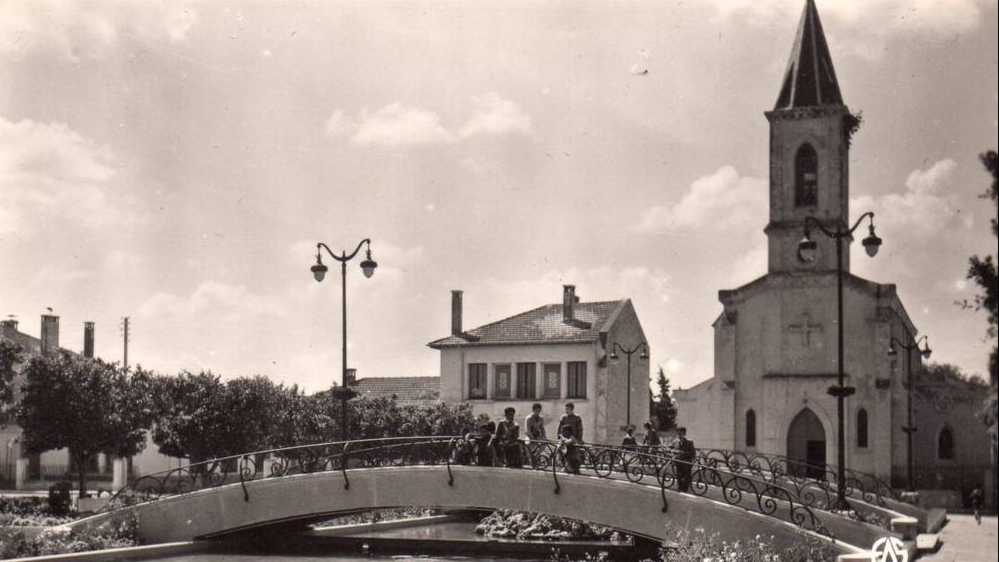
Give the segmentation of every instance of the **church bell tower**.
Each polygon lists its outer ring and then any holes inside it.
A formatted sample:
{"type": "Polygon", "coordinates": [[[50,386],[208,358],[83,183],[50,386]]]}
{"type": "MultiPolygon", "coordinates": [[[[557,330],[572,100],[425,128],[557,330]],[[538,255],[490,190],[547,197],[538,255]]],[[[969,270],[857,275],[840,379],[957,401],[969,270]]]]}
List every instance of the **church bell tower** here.
{"type": "MultiPolygon", "coordinates": [[[[769,222],[765,230],[768,240],[768,273],[835,270],[835,248],[833,240],[820,235],[812,237],[818,244],[818,257],[813,262],[803,262],[798,255],[798,243],[803,236],[805,217],[812,215],[831,228],[845,227],[848,220],[849,176],[848,161],[850,129],[856,122],[843,101],[822,26],[813,0],[807,0],[799,25],[776,105],[766,116],[770,123],[770,205],[769,222]]],[[[849,252],[844,251],[844,270],[849,271],[849,252]]]]}

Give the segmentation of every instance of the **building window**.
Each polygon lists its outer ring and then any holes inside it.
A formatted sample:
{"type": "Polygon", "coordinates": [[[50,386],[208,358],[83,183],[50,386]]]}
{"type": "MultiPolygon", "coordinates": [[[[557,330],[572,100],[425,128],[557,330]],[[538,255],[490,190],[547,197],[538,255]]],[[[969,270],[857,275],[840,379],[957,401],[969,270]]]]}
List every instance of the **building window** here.
{"type": "Polygon", "coordinates": [[[468,364],[468,399],[485,399],[487,396],[487,377],[486,364],[478,363],[468,364]]]}
{"type": "Polygon", "coordinates": [[[746,447],[756,447],[756,415],[754,410],[751,409],[746,412],[745,420],[746,424],[745,431],[745,439],[746,447]]]}
{"type": "Polygon", "coordinates": [[[586,362],[569,362],[567,365],[567,398],[586,398],[587,368],[586,362]]]}
{"type": "Polygon", "coordinates": [[[516,397],[522,400],[534,400],[536,397],[536,363],[517,363],[517,370],[516,397]]]}
{"type": "Polygon", "coordinates": [[[561,398],[561,364],[557,363],[545,364],[543,368],[544,372],[544,398],[549,399],[557,399],[561,398]]]}
{"type": "Polygon", "coordinates": [[[955,457],[955,446],[953,434],[950,428],[945,426],[940,432],[938,439],[938,458],[941,460],[953,460],[955,457]]]}
{"type": "Polygon", "coordinates": [[[494,366],[494,378],[495,382],[494,399],[509,399],[511,396],[511,366],[508,364],[499,364],[494,366]]]}
{"type": "Polygon", "coordinates": [[[817,180],[818,170],[818,157],[813,147],[809,144],[804,144],[799,149],[795,157],[795,207],[815,206],[818,202],[817,197],[818,184],[817,180]]]}
{"type": "Polygon", "coordinates": [[[857,448],[868,448],[868,415],[866,409],[861,408],[857,414],[857,448]]]}

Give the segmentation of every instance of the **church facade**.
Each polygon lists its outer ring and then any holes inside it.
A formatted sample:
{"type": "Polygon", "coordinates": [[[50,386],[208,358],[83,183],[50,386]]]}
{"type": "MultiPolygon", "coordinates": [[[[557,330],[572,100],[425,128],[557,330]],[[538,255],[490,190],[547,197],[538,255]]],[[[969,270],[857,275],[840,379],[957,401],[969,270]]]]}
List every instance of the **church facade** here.
{"type": "MultiPolygon", "coordinates": [[[[818,466],[837,464],[837,399],[827,392],[838,383],[837,243],[812,225],[810,237],[817,244],[815,259],[805,260],[798,250],[806,231],[806,217],[812,217],[832,232],[851,228],[849,169],[850,137],[860,123],[844,103],[814,1],[807,0],[775,108],[765,113],[770,125],[769,216],[764,231],[768,241],[768,273],[738,288],[718,292],[722,310],[714,323],[714,376],[692,388],[675,392],[679,412],[678,419],[699,448],[717,448],[783,455],[792,460],[818,466]]],[[[893,357],[888,352],[892,339],[914,346],[918,331],[892,284],[872,282],[850,273],[852,238],[842,239],[844,356],[845,386],[856,389],[845,401],[845,466],[888,479],[905,474],[907,458],[905,426],[907,409],[906,366],[903,352],[893,357]]],[[[989,464],[988,439],[983,426],[954,418],[961,413],[919,408],[914,456],[921,467],[964,464],[984,467],[989,464]],[[940,439],[953,445],[941,457],[940,439]]],[[[873,232],[865,221],[856,232],[858,239],[873,232]]],[[[922,369],[920,353],[911,356],[913,371],[922,369]]]]}

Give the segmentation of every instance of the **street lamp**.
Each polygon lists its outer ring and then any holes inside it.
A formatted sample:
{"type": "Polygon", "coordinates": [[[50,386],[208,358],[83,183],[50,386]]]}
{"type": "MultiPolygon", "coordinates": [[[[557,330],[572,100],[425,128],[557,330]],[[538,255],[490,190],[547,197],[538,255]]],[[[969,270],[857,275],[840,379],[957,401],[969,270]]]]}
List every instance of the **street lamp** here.
{"type": "Polygon", "coordinates": [[[804,262],[813,262],[816,258],[817,244],[811,237],[811,229],[816,228],[836,243],[837,296],[838,312],[837,322],[838,342],[838,384],[829,388],[827,393],[837,398],[838,441],[837,460],[837,502],[836,509],[843,510],[851,508],[846,500],[845,455],[845,422],[844,418],[845,398],[855,393],[855,388],[846,386],[844,368],[843,279],[843,239],[852,239],[852,235],[865,218],[870,220],[868,236],[863,239],[862,243],[868,256],[875,257],[883,241],[875,233],[874,212],[866,212],[848,229],[841,229],[838,223],[832,231],[813,216],[806,216],[804,223],[804,238],[798,243],[798,257],[804,262]]]}
{"type": "Polygon", "coordinates": [[[626,348],[615,342],[612,346],[612,350],[609,357],[613,362],[617,362],[619,358],[617,350],[627,355],[627,388],[626,413],[626,424],[623,430],[631,425],[630,410],[631,384],[631,360],[634,353],[641,351],[639,358],[643,360],[649,359],[647,343],[642,342],[630,349],[626,348]]]}
{"type": "Polygon", "coordinates": [[[928,345],[928,336],[924,335],[912,344],[905,344],[892,336],[888,352],[889,356],[894,357],[898,355],[898,347],[906,351],[907,391],[907,418],[906,425],[902,428],[907,436],[907,488],[909,492],[914,492],[912,447],[912,434],[917,428],[913,426],[912,413],[912,388],[913,390],[911,359],[912,351],[919,351],[924,359],[929,359],[932,352],[928,345]],[[919,350],[919,345],[922,340],[923,348],[919,350]]]}
{"type": "Polygon", "coordinates": [[[347,312],[346,289],[346,264],[357,255],[362,246],[366,246],[366,257],[360,265],[365,277],[370,278],[377,267],[377,263],[371,258],[370,239],[365,238],[357,246],[353,252],[349,254],[343,249],[340,255],[335,254],[324,242],[317,242],[316,263],[310,269],[317,282],[322,282],[329,268],[322,261],[321,250],[325,249],[328,255],[341,263],[342,284],[342,386],[333,389],[333,397],[341,401],[341,441],[347,441],[347,401],[354,397],[355,393],[348,387],[347,368],[347,312]]]}

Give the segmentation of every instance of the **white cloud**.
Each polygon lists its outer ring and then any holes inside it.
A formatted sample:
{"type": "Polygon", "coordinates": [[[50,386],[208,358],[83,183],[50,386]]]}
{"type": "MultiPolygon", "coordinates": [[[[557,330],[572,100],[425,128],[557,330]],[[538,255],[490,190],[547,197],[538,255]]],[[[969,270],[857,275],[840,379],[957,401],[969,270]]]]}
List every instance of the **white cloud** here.
{"type": "Polygon", "coordinates": [[[325,127],[325,132],[331,137],[336,138],[350,136],[357,128],[357,124],[353,120],[346,116],[342,110],[336,109],[331,115],[326,122],[325,127]]]}
{"type": "Polygon", "coordinates": [[[143,41],[183,42],[198,19],[193,9],[178,2],[106,3],[87,3],[50,0],[36,0],[31,2],[8,2],[0,4],[0,54],[23,56],[38,52],[52,53],[73,61],[87,59],[99,60],[108,55],[123,38],[134,38],[143,41]]]}
{"type": "Polygon", "coordinates": [[[482,134],[489,135],[501,135],[517,133],[524,134],[530,134],[532,130],[532,124],[530,116],[523,112],[517,104],[503,98],[493,91],[481,96],[471,98],[476,111],[461,128],[458,133],[461,138],[482,134]]]}
{"type": "Polygon", "coordinates": [[[247,323],[260,316],[282,316],[285,312],[284,307],[272,298],[252,293],[246,286],[228,284],[215,281],[206,281],[199,284],[189,296],[180,296],[169,293],[156,293],[139,307],[139,316],[158,320],[170,319],[181,324],[199,322],[212,322],[214,318],[247,323]]]}
{"type": "MultiPolygon", "coordinates": [[[[434,112],[419,108],[405,106],[399,103],[392,103],[370,114],[366,109],[362,110],[357,129],[351,137],[351,143],[363,146],[399,146],[444,143],[451,142],[454,137],[440,122],[440,117],[434,112]]],[[[327,129],[331,126],[327,122],[327,129]]]]}
{"type": "MultiPolygon", "coordinates": [[[[933,236],[960,218],[954,199],[947,188],[957,165],[955,161],[949,158],[941,160],[922,170],[918,169],[911,172],[905,182],[905,191],[901,193],[892,193],[878,197],[864,196],[851,200],[850,206],[857,214],[871,209],[875,213],[877,228],[886,235],[910,235],[933,236]]],[[[962,219],[960,224],[966,224],[962,219]]]]}
{"type": "Polygon", "coordinates": [[[471,115],[455,133],[443,125],[440,115],[433,111],[396,102],[385,106],[373,112],[364,109],[354,119],[341,109],[335,109],[325,123],[324,128],[327,135],[333,138],[348,138],[352,144],[360,146],[386,146],[391,147],[450,143],[475,136],[498,136],[514,134],[529,135],[532,131],[532,119],[515,103],[493,92],[471,97],[473,110],[471,115]]]}
{"type": "Polygon", "coordinates": [[[123,218],[107,200],[107,193],[116,171],[113,155],[109,149],[98,145],[61,123],[39,123],[29,120],[10,122],[0,116],[0,208],[5,209],[0,215],[0,232],[31,231],[32,225],[47,221],[66,221],[89,226],[101,225],[123,218]]]}
{"type": "Polygon", "coordinates": [[[756,225],[767,216],[768,189],[766,179],[741,176],[733,166],[724,166],[713,174],[695,180],[681,200],[675,204],[652,206],[644,212],[635,230],[646,232],[665,232],[696,228],[713,223],[725,229],[744,227],[751,224],[756,225]]]}

